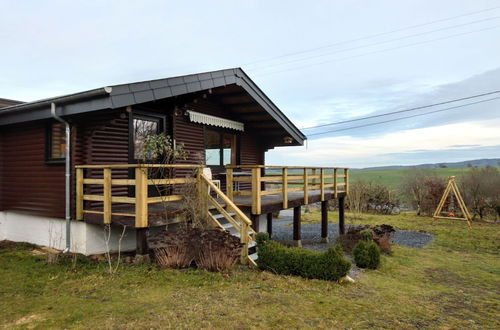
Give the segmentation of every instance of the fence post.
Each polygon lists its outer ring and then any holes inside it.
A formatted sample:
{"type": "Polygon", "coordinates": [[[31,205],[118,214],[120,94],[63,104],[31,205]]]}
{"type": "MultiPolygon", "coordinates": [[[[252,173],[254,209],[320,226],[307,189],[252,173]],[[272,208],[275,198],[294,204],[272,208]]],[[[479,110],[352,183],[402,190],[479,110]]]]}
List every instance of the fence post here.
{"type": "Polygon", "coordinates": [[[252,168],[252,214],[259,215],[261,214],[261,169],[257,167],[258,168],[252,168]]]}
{"type": "Polygon", "coordinates": [[[346,168],[344,170],[344,174],[345,190],[345,194],[348,195],[349,191],[349,170],[350,169],[346,168]]]}
{"type": "Polygon", "coordinates": [[[334,171],[334,198],[336,199],[338,196],[337,178],[337,168],[335,168],[334,171]]]}
{"type": "Polygon", "coordinates": [[[324,183],[325,185],[324,178],[325,170],[326,169],[322,168],[320,170],[320,185],[321,201],[323,202],[325,199],[325,190],[324,183]]]}
{"type": "Polygon", "coordinates": [[[199,168],[196,175],[197,178],[196,183],[197,181],[198,198],[202,214],[206,216],[208,212],[208,193],[209,189],[207,184],[206,184],[201,176],[203,172],[203,168],[199,168]]]}
{"type": "Polygon", "coordinates": [[[248,236],[249,228],[248,224],[244,221],[242,221],[241,224],[240,240],[243,245],[241,252],[241,258],[240,260],[241,264],[247,264],[248,262],[248,236]]]}
{"type": "Polygon", "coordinates": [[[147,168],[137,167],[135,170],[135,205],[136,209],[135,228],[143,228],[148,226],[148,182],[147,168]]]}
{"type": "Polygon", "coordinates": [[[282,184],[283,202],[283,209],[288,209],[288,168],[284,167],[282,173],[282,179],[283,183],[282,184]]]}
{"type": "Polygon", "coordinates": [[[308,174],[308,168],[304,168],[303,181],[304,179],[304,204],[307,205],[308,203],[308,189],[309,191],[308,183],[309,179],[308,174]]]}
{"type": "Polygon", "coordinates": [[[83,201],[84,190],[84,186],[83,182],[84,178],[84,169],[82,168],[77,168],[76,171],[76,220],[83,220],[83,207],[84,199],[83,201]]]}
{"type": "Polygon", "coordinates": [[[103,218],[103,224],[111,224],[112,210],[112,172],[111,168],[103,168],[103,194],[104,198],[103,211],[104,211],[103,218]]]}
{"type": "Polygon", "coordinates": [[[226,190],[228,198],[232,201],[233,201],[234,194],[233,193],[233,169],[231,168],[227,168],[226,171],[226,190]]]}

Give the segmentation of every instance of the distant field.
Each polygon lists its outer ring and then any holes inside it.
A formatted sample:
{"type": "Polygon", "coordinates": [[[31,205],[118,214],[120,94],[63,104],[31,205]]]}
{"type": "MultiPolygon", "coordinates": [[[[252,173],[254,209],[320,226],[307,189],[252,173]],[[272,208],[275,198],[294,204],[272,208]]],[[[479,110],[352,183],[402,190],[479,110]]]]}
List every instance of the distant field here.
{"type": "MultiPolygon", "coordinates": [[[[350,170],[350,181],[353,182],[357,180],[370,181],[375,183],[387,185],[394,189],[397,189],[401,181],[409,171],[413,169],[387,169],[385,170],[350,170]]],[[[444,177],[455,176],[459,176],[465,173],[471,169],[469,168],[440,168],[436,169],[421,169],[427,172],[433,174],[444,177]]]]}

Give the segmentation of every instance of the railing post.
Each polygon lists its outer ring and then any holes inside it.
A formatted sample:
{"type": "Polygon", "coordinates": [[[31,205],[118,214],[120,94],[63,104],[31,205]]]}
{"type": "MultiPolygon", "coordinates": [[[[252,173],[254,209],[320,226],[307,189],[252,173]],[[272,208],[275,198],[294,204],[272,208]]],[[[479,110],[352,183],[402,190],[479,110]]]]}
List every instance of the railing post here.
{"type": "Polygon", "coordinates": [[[260,215],[261,213],[261,169],[257,167],[258,168],[252,168],[252,214],[260,215]]]}
{"type": "Polygon", "coordinates": [[[334,171],[334,198],[336,199],[338,196],[337,178],[337,168],[335,168],[334,171]]]}
{"type": "Polygon", "coordinates": [[[148,187],[147,180],[148,182],[147,168],[137,167],[135,170],[135,205],[136,209],[135,226],[137,228],[143,228],[148,226],[148,187]]]}
{"type": "Polygon", "coordinates": [[[317,182],[315,177],[316,175],[316,168],[312,168],[311,173],[312,178],[311,183],[313,191],[315,188],[316,182],[317,182]]]}
{"type": "Polygon", "coordinates": [[[240,240],[243,245],[242,247],[241,254],[241,258],[240,260],[241,264],[247,264],[248,262],[248,237],[249,227],[247,223],[243,221],[242,220],[241,225],[240,240]]]}
{"type": "Polygon", "coordinates": [[[229,198],[229,199],[233,201],[234,194],[233,193],[233,169],[231,168],[227,168],[226,171],[226,189],[227,195],[229,198]]]}
{"type": "Polygon", "coordinates": [[[325,200],[324,185],[325,184],[324,179],[325,169],[321,168],[320,171],[320,187],[321,201],[323,202],[325,200]]]}
{"type": "Polygon", "coordinates": [[[309,191],[308,182],[309,179],[308,174],[308,168],[304,168],[303,181],[304,179],[304,204],[307,205],[308,203],[308,189],[309,191]]]}
{"type": "Polygon", "coordinates": [[[346,168],[344,170],[344,176],[345,190],[345,194],[348,195],[349,191],[349,170],[350,169],[346,168]]]}
{"type": "Polygon", "coordinates": [[[208,187],[205,183],[201,176],[203,172],[203,168],[199,168],[196,175],[197,177],[198,198],[202,214],[206,215],[208,211],[208,191],[209,191],[208,187]]]}
{"type": "Polygon", "coordinates": [[[103,194],[104,198],[103,211],[104,211],[103,218],[103,224],[111,224],[112,210],[112,172],[111,168],[103,168],[103,194]]]}
{"type": "Polygon", "coordinates": [[[284,167],[282,171],[282,179],[283,183],[282,183],[283,203],[283,209],[288,209],[288,168],[284,167]]]}
{"type": "Polygon", "coordinates": [[[83,206],[84,202],[83,198],[84,192],[84,186],[83,182],[84,178],[84,169],[82,168],[77,168],[76,171],[76,220],[83,220],[83,206]]]}

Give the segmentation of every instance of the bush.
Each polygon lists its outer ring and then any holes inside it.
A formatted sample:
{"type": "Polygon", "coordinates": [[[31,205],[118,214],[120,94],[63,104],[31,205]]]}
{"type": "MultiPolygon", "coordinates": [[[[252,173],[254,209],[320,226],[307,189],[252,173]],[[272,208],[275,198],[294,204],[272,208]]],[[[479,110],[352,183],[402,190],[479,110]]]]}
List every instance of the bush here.
{"type": "Polygon", "coordinates": [[[148,246],[152,249],[156,261],[160,267],[175,268],[185,268],[191,265],[195,257],[198,250],[198,246],[193,246],[193,244],[197,244],[199,240],[197,239],[200,235],[200,231],[193,228],[182,229],[162,231],[150,236],[148,240],[148,246]]]}
{"type": "Polygon", "coordinates": [[[338,236],[336,241],[342,246],[343,250],[347,253],[351,253],[356,245],[363,239],[363,235],[366,235],[365,241],[366,240],[374,239],[372,240],[380,247],[381,251],[388,254],[392,254],[391,245],[391,240],[392,236],[395,231],[394,227],[389,225],[383,224],[382,225],[372,226],[364,226],[356,227],[352,226],[347,230],[346,234],[338,236]],[[367,238],[370,236],[370,239],[367,238]]]}
{"type": "Polygon", "coordinates": [[[360,241],[355,247],[353,251],[354,257],[355,262],[358,267],[363,268],[375,269],[379,267],[380,261],[380,249],[376,243],[372,241],[360,241]]]}
{"type": "Polygon", "coordinates": [[[198,268],[205,269],[211,271],[223,271],[228,269],[234,265],[239,259],[241,252],[242,244],[237,236],[232,236],[229,232],[218,229],[210,229],[202,230],[195,228],[187,228],[182,229],[163,231],[151,236],[147,242],[153,251],[156,261],[161,267],[184,268],[189,267],[194,262],[198,268]]]}
{"type": "Polygon", "coordinates": [[[202,231],[199,251],[196,256],[195,261],[198,268],[218,272],[227,270],[234,266],[239,260],[241,253],[241,249],[243,245],[238,237],[232,235],[227,231],[216,229],[210,229],[202,231]]]}
{"type": "Polygon", "coordinates": [[[373,230],[369,229],[365,229],[360,232],[360,233],[362,240],[367,241],[367,242],[373,240],[374,234],[373,230]]]}
{"type": "Polygon", "coordinates": [[[266,232],[260,232],[255,235],[255,240],[258,246],[262,246],[263,245],[268,241],[270,240],[269,234],[266,232]]]}
{"type": "Polygon", "coordinates": [[[294,275],[306,278],[312,278],[326,280],[338,280],[347,275],[351,265],[349,261],[344,258],[342,250],[339,245],[330,248],[325,252],[319,252],[295,248],[289,248],[275,241],[265,241],[265,243],[258,246],[258,253],[259,257],[257,260],[258,267],[262,270],[266,270],[285,275],[294,275]]]}

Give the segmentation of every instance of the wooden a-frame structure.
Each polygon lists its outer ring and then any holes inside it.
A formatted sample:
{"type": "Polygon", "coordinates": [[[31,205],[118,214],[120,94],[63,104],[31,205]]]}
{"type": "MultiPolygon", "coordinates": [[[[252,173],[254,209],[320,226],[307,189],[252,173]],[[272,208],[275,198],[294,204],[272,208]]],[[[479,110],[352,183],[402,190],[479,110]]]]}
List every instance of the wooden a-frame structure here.
{"type": "Polygon", "coordinates": [[[471,223],[472,219],[470,215],[463,199],[457,185],[455,181],[455,176],[450,176],[446,188],[440,201],[437,208],[434,213],[433,218],[446,219],[451,219],[466,220],[468,224],[469,228],[471,228],[471,223]],[[463,217],[457,217],[453,216],[445,217],[440,215],[447,199],[451,191],[453,192],[463,215],[463,217]]]}

